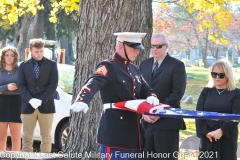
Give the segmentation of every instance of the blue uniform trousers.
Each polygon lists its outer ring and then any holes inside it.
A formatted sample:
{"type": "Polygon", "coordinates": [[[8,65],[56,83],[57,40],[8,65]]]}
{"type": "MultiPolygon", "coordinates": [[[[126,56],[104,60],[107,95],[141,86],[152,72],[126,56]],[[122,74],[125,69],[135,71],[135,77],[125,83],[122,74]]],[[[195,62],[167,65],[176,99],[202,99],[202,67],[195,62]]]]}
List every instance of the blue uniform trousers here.
{"type": "Polygon", "coordinates": [[[100,151],[102,156],[102,160],[141,160],[139,159],[143,158],[143,153],[140,152],[140,150],[126,150],[115,148],[108,147],[106,146],[100,145],[100,151]]]}

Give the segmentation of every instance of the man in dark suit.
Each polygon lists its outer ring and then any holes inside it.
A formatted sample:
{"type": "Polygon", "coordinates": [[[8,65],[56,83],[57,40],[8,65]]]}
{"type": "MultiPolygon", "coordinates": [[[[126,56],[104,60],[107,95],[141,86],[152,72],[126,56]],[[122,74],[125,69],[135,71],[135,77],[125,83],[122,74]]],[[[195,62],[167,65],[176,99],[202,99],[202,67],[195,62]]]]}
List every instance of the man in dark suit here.
{"type": "MultiPolygon", "coordinates": [[[[140,70],[144,78],[156,94],[161,103],[167,104],[174,108],[180,108],[180,101],[184,93],[186,86],[186,75],[185,68],[184,64],[180,61],[176,59],[171,57],[166,51],[168,48],[168,40],[165,34],[157,33],[152,36],[151,41],[151,49],[153,57],[143,61],[140,65],[140,70]]],[[[143,124],[145,132],[145,144],[143,149],[145,154],[145,158],[149,160],[152,159],[169,159],[173,160],[177,159],[177,153],[179,149],[179,130],[186,128],[184,123],[182,119],[176,118],[166,118],[157,116],[153,116],[143,115],[143,124]],[[151,153],[160,153],[157,157],[151,156],[151,153]]]]}
{"type": "Polygon", "coordinates": [[[17,84],[22,97],[21,113],[21,117],[23,125],[22,151],[29,152],[33,151],[32,145],[33,141],[33,135],[37,120],[40,127],[40,132],[42,140],[40,148],[42,152],[47,153],[51,152],[51,130],[52,126],[53,118],[55,111],[54,99],[53,95],[56,90],[58,82],[58,72],[56,62],[50,60],[44,57],[44,41],[41,39],[30,39],[30,49],[32,56],[32,58],[21,63],[19,67],[18,78],[17,84]]]}

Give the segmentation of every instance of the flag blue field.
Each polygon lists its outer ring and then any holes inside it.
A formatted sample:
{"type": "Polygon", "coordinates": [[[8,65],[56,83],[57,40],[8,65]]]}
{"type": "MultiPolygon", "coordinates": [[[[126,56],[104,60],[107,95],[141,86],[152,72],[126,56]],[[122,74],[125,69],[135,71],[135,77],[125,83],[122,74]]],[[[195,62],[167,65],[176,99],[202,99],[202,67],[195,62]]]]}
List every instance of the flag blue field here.
{"type": "Polygon", "coordinates": [[[228,121],[233,121],[240,122],[240,114],[230,114],[224,113],[212,112],[202,111],[190,110],[175,108],[171,108],[168,110],[163,110],[153,114],[149,113],[145,113],[146,115],[150,115],[163,117],[176,118],[186,118],[203,119],[217,120],[228,121]]]}

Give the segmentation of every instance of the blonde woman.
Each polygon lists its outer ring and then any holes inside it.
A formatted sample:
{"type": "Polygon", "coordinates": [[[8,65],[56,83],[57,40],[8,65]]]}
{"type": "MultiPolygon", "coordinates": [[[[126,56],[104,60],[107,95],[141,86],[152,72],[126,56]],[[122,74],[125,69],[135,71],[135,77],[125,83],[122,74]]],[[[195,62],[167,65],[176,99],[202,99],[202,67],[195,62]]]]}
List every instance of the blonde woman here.
{"type": "MultiPolygon", "coordinates": [[[[223,113],[227,113],[240,114],[240,91],[235,85],[233,74],[231,66],[228,62],[223,60],[219,60],[212,65],[210,69],[210,74],[211,76],[207,85],[202,91],[198,100],[196,110],[205,111],[209,111],[223,113]]],[[[200,139],[199,154],[199,159],[210,159],[227,160],[225,159],[237,160],[237,150],[238,128],[238,122],[232,122],[212,120],[196,120],[196,131],[197,135],[200,139]]]]}
{"type": "Polygon", "coordinates": [[[18,54],[16,48],[12,47],[6,47],[1,50],[0,70],[0,150],[6,150],[7,134],[8,127],[9,127],[11,136],[12,146],[12,151],[20,151],[21,147],[21,140],[20,133],[22,124],[21,121],[20,117],[21,103],[21,98],[20,94],[17,89],[18,89],[16,85],[17,80],[18,62],[18,54]]]}

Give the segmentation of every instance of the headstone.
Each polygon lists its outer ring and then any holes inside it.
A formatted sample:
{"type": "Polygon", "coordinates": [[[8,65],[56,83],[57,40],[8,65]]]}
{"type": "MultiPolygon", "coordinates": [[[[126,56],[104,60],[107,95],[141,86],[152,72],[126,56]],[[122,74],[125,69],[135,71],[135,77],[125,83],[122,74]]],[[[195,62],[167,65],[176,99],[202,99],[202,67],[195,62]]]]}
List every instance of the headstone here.
{"type": "Polygon", "coordinates": [[[183,95],[182,99],[180,100],[184,101],[188,96],[189,95],[183,95]]]}
{"type": "Polygon", "coordinates": [[[188,104],[193,104],[193,100],[192,96],[188,96],[183,102],[183,103],[188,104]]]}
{"type": "Polygon", "coordinates": [[[190,60],[186,60],[185,63],[186,68],[187,67],[191,67],[191,63],[190,60]]]}
{"type": "Polygon", "coordinates": [[[190,49],[190,63],[193,65],[195,65],[195,56],[196,50],[194,49],[190,49]]]}

